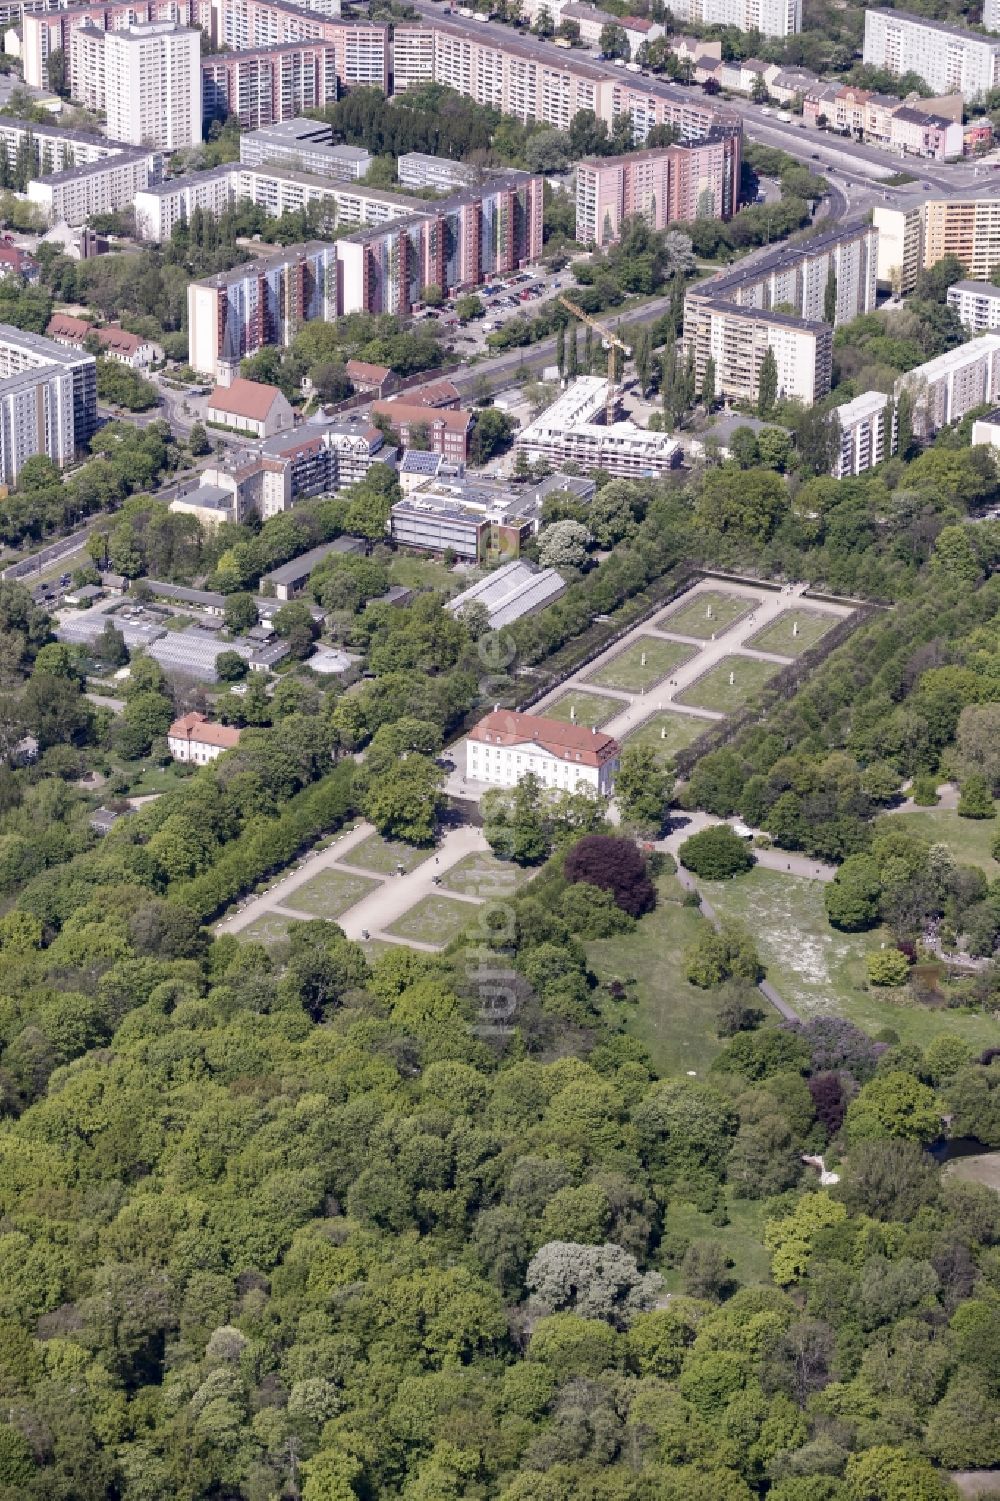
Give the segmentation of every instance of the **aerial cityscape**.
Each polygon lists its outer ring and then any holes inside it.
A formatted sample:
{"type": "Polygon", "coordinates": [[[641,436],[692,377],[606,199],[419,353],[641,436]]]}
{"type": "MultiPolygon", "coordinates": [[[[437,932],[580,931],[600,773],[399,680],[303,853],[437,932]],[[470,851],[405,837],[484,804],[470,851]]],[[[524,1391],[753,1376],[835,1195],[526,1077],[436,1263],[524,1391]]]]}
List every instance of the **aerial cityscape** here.
{"type": "Polygon", "coordinates": [[[851,0],[89,0],[0,0],[0,1501],[971,1501],[1000,1495],[1000,4],[864,8],[851,0]]]}

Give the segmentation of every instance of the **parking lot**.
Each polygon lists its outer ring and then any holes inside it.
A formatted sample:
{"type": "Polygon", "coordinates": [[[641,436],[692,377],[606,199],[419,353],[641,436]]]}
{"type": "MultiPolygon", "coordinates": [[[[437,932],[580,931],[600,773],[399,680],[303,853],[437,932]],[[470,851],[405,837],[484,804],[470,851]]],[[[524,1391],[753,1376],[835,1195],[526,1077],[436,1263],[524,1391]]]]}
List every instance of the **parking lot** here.
{"type": "Polygon", "coordinates": [[[447,338],[455,343],[459,351],[466,354],[484,352],[487,348],[487,336],[503,327],[505,323],[514,318],[534,316],[540,307],[573,286],[573,280],[568,271],[545,271],[540,268],[531,268],[494,279],[474,291],[484,307],[484,316],[461,325],[454,310],[456,299],[450,297],[440,309],[429,309],[417,316],[436,320],[447,338]]]}

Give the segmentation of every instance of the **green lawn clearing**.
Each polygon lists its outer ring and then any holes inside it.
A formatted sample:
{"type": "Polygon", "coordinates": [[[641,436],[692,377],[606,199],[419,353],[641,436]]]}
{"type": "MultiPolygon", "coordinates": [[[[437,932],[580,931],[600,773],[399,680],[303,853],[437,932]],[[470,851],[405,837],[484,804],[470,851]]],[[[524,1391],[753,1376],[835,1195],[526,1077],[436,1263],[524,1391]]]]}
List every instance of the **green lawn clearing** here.
{"type": "Polygon", "coordinates": [[[236,936],[242,941],[260,943],[270,947],[286,940],[290,928],[296,925],[296,919],[287,914],[272,911],[263,914],[238,932],[236,936]]]}
{"type": "Polygon", "coordinates": [[[606,695],[593,694],[574,689],[560,698],[553,704],[539,711],[545,717],[567,722],[571,721],[589,727],[597,727],[628,706],[625,700],[612,698],[606,695]]]}
{"type": "Polygon", "coordinates": [[[946,845],[958,863],[981,866],[990,882],[1000,876],[1000,865],[993,858],[991,852],[993,843],[1000,834],[1000,819],[961,819],[954,809],[930,808],[909,812],[889,815],[879,822],[879,828],[891,829],[898,826],[926,838],[931,842],[946,845]]]}
{"type": "Polygon", "coordinates": [[[753,610],[757,602],[754,598],[717,590],[705,589],[684,597],[678,607],[654,620],[658,629],[704,640],[720,635],[753,610]]]}
{"type": "Polygon", "coordinates": [[[696,654],[696,649],[678,642],[667,641],[653,636],[643,635],[603,666],[588,675],[586,681],[605,687],[635,693],[646,691],[696,654]]]}
{"type": "Polygon", "coordinates": [[[841,933],[829,926],[823,901],[823,883],[760,867],[727,883],[698,882],[701,889],[720,917],[730,917],[743,923],[753,935],[768,976],[780,995],[805,1018],[821,1013],[845,1016],[870,1034],[891,1026],[903,1041],[923,1047],[942,1032],[962,1036],[976,1051],[996,1043],[996,1021],[975,1013],[949,1009],[937,1009],[911,1001],[883,999],[877,990],[868,990],[864,955],[886,941],[886,934],[878,929],[858,934],[841,933]]]}
{"type": "Polygon", "coordinates": [[[743,644],[749,647],[794,658],[809,650],[837,623],[837,617],[809,609],[790,609],[781,613],[768,625],[743,644]]]}
{"type": "Polygon", "coordinates": [[[443,948],[476,916],[477,909],[470,903],[458,901],[436,892],[425,896],[400,918],[384,931],[399,939],[430,944],[443,948]]]}
{"type": "MultiPolygon", "coordinates": [[[[730,1222],[722,1229],[712,1223],[711,1217],[684,1200],[670,1199],[664,1219],[664,1237],[680,1237],[687,1242],[704,1240],[721,1241],[732,1264],[732,1279],[742,1285],[767,1284],[771,1282],[770,1257],[762,1242],[766,1208],[765,1201],[738,1199],[727,1193],[726,1204],[730,1222]]],[[[680,1268],[663,1271],[666,1290],[679,1293],[682,1288],[680,1268]]]]}
{"type": "Polygon", "coordinates": [[[632,934],[587,943],[588,961],[602,984],[614,979],[636,981],[625,1000],[615,1000],[604,992],[604,1015],[611,1021],[622,1020],[626,1031],[643,1043],[649,1050],[658,1073],[676,1075],[692,1069],[703,1074],[721,1047],[715,1028],[717,1001],[711,992],[692,987],[684,978],[684,953],[696,940],[705,922],[696,909],[681,905],[682,890],[674,876],[664,876],[657,882],[659,899],[656,910],[641,919],[632,934]]]}
{"type": "Polygon", "coordinates": [[[651,746],[662,761],[670,761],[675,754],[689,745],[716,721],[697,716],[662,710],[653,715],[625,737],[625,744],[630,747],[651,746]]]}
{"type": "Polygon", "coordinates": [[[725,714],[740,709],[762,689],[767,682],[781,670],[778,664],[740,655],[728,655],[676,697],[678,702],[725,714]]]}
{"type": "Polygon", "coordinates": [[[339,863],[387,875],[395,875],[400,864],[406,873],[428,858],[433,851],[426,848],[418,848],[400,841],[386,840],[377,834],[373,834],[346,853],[337,857],[339,863]]]}
{"type": "Polygon", "coordinates": [[[471,586],[482,574],[477,570],[464,570],[458,573],[434,558],[396,554],[389,563],[388,567],[390,580],[393,585],[421,589],[433,589],[451,595],[471,586]]]}
{"type": "Polygon", "coordinates": [[[514,894],[527,878],[529,873],[523,868],[508,861],[500,861],[488,851],[469,853],[441,875],[441,884],[443,888],[465,895],[479,897],[484,900],[497,901],[514,894]]]}
{"type": "Polygon", "coordinates": [[[369,877],[334,869],[324,869],[297,888],[284,899],[283,906],[317,917],[333,919],[338,917],[379,885],[378,881],[369,877]]]}

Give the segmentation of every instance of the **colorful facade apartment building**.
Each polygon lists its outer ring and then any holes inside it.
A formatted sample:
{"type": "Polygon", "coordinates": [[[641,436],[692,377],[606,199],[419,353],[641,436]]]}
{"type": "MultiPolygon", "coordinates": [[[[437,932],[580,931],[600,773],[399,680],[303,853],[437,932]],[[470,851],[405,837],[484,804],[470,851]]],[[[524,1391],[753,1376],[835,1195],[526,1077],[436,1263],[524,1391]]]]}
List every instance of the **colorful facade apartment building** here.
{"type": "Polygon", "coordinates": [[[539,259],[542,249],[543,182],[540,177],[512,172],[388,224],[360,230],[337,241],[341,312],[388,312],[405,315],[419,302],[422,287],[435,284],[447,295],[459,289],[476,287],[492,274],[504,274],[539,259]]]}
{"type": "Polygon", "coordinates": [[[274,47],[205,56],[202,60],[203,113],[206,120],[224,119],[233,114],[239,119],[241,129],[250,131],[299,117],[308,110],[321,108],[337,99],[339,92],[336,49],[326,41],[284,43],[274,47]]]}
{"type": "Polygon", "coordinates": [[[291,248],[283,255],[242,266],[188,286],[189,338],[189,360],[194,369],[217,380],[220,385],[230,384],[238,373],[240,360],[267,345],[287,346],[302,323],[318,318],[329,321],[338,315],[336,244],[314,242],[291,248]]]}
{"type": "Polygon", "coordinates": [[[657,231],[671,223],[704,217],[728,220],[736,210],[740,179],[741,133],[734,129],[719,129],[700,141],[684,142],[615,157],[585,159],[577,165],[576,214],[576,238],[579,243],[605,246],[619,239],[623,220],[639,214],[657,231]]]}

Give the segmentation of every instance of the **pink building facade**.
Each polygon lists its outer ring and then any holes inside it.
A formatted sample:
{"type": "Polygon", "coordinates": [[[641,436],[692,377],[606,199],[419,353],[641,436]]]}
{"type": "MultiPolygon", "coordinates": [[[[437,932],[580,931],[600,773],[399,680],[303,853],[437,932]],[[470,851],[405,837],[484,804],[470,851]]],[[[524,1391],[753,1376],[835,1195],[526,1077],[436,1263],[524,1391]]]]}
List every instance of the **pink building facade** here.
{"type": "Polygon", "coordinates": [[[736,210],[740,169],[740,132],[715,131],[705,140],[673,144],[620,157],[587,159],[577,165],[576,239],[579,243],[605,246],[619,240],[623,221],[639,214],[654,229],[662,229],[671,223],[703,217],[728,220],[736,210]]]}

